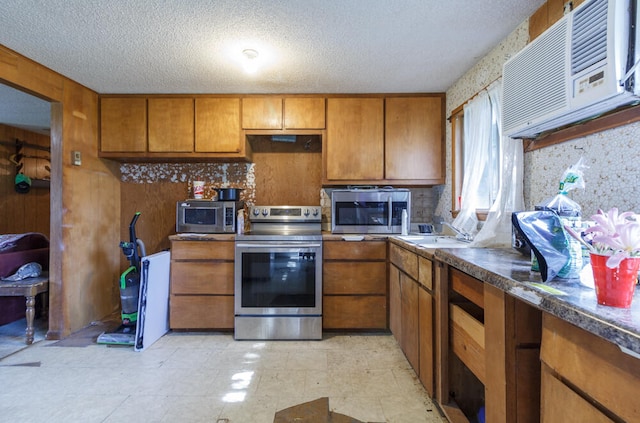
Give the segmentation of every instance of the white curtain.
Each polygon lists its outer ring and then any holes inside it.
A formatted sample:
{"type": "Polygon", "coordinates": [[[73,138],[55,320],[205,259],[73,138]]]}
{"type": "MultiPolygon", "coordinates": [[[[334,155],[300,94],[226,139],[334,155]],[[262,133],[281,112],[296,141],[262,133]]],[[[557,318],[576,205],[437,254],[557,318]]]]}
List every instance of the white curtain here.
{"type": "MultiPolygon", "coordinates": [[[[501,125],[499,123],[499,137],[501,145],[500,166],[500,187],[495,201],[490,209],[487,219],[482,228],[475,237],[471,247],[485,247],[498,248],[511,246],[512,227],[511,218],[512,212],[524,210],[523,189],[523,145],[522,140],[503,136],[501,125]]],[[[497,82],[488,88],[488,94],[497,122],[502,122],[502,82],[497,82]]]]}
{"type": "Polygon", "coordinates": [[[464,167],[464,174],[461,193],[461,207],[458,215],[452,223],[453,227],[467,234],[476,235],[478,220],[477,221],[476,210],[478,203],[478,190],[487,160],[487,154],[490,145],[491,131],[491,104],[487,90],[482,90],[477,96],[464,105],[464,126],[463,130],[465,154],[464,167]]]}

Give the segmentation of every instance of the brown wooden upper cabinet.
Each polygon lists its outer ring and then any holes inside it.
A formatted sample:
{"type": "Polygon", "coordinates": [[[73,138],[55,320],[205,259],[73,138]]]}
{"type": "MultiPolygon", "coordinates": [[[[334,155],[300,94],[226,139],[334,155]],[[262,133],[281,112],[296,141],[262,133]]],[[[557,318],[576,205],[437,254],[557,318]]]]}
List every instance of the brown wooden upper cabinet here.
{"type": "Polygon", "coordinates": [[[241,151],[243,141],[240,126],[240,98],[196,98],[195,103],[195,152],[204,152],[236,153],[241,151]]]}
{"type": "Polygon", "coordinates": [[[384,97],[331,98],[327,99],[327,125],[325,149],[325,165],[324,184],[386,183],[400,185],[431,185],[444,183],[444,144],[443,133],[444,93],[423,96],[384,97]]]}
{"type": "Polygon", "coordinates": [[[443,116],[443,104],[442,97],[402,97],[385,99],[385,178],[392,180],[428,180],[434,183],[444,179],[444,155],[442,134],[443,116]]]}
{"type": "Polygon", "coordinates": [[[374,181],[383,179],[384,165],[384,98],[371,98],[359,97],[357,98],[327,98],[327,120],[326,141],[324,150],[326,167],[325,172],[326,182],[347,183],[354,181],[374,181]]]}
{"type": "Polygon", "coordinates": [[[291,97],[284,99],[284,129],[324,129],[326,124],[325,119],[325,99],[321,97],[291,97]]]}
{"type": "Polygon", "coordinates": [[[325,129],[325,99],[321,97],[294,97],[267,96],[263,97],[247,97],[242,99],[242,129],[257,130],[263,129],[267,130],[312,129],[325,129]]]}
{"type": "Polygon", "coordinates": [[[149,152],[192,152],[194,147],[194,98],[148,98],[148,146],[149,152]]]}
{"type": "Polygon", "coordinates": [[[100,137],[101,141],[100,148],[102,152],[145,152],[147,148],[147,107],[145,98],[102,98],[100,104],[100,137]]]}

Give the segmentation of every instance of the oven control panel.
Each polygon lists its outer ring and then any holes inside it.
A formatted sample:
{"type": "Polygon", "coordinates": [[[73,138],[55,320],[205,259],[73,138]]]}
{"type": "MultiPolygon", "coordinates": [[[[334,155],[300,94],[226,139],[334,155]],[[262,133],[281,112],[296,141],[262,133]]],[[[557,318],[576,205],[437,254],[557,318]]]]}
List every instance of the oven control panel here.
{"type": "Polygon", "coordinates": [[[315,222],[321,220],[321,210],[320,206],[249,206],[249,218],[251,222],[315,222]]]}

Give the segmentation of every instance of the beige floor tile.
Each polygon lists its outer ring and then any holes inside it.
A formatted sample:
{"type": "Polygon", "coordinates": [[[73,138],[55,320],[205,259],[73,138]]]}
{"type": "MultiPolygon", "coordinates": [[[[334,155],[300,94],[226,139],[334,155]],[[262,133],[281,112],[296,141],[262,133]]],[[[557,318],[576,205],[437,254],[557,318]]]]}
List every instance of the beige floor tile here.
{"type": "Polygon", "coordinates": [[[392,336],[385,334],[327,334],[322,341],[235,341],[231,333],[201,333],[171,332],[142,353],[134,352],[131,347],[112,347],[96,344],[80,347],[57,346],[52,341],[42,341],[0,360],[0,381],[11,386],[11,395],[0,391],[0,421],[33,422],[121,422],[125,421],[152,422],[214,422],[226,418],[231,423],[272,423],[276,411],[327,396],[332,410],[365,421],[396,423],[443,422],[392,336]],[[35,389],[44,401],[29,402],[35,389]]]}

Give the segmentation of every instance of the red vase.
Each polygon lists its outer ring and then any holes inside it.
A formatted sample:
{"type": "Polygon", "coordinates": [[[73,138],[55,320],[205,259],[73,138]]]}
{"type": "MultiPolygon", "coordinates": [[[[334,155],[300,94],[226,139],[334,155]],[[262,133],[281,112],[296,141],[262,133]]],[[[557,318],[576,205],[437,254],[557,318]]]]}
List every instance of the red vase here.
{"type": "Polygon", "coordinates": [[[594,254],[590,254],[591,263],[593,274],[597,300],[598,304],[623,308],[629,308],[632,302],[634,291],[638,276],[638,271],[640,267],[640,257],[629,258],[622,260],[618,267],[614,268],[607,268],[606,263],[609,256],[594,254]]]}

